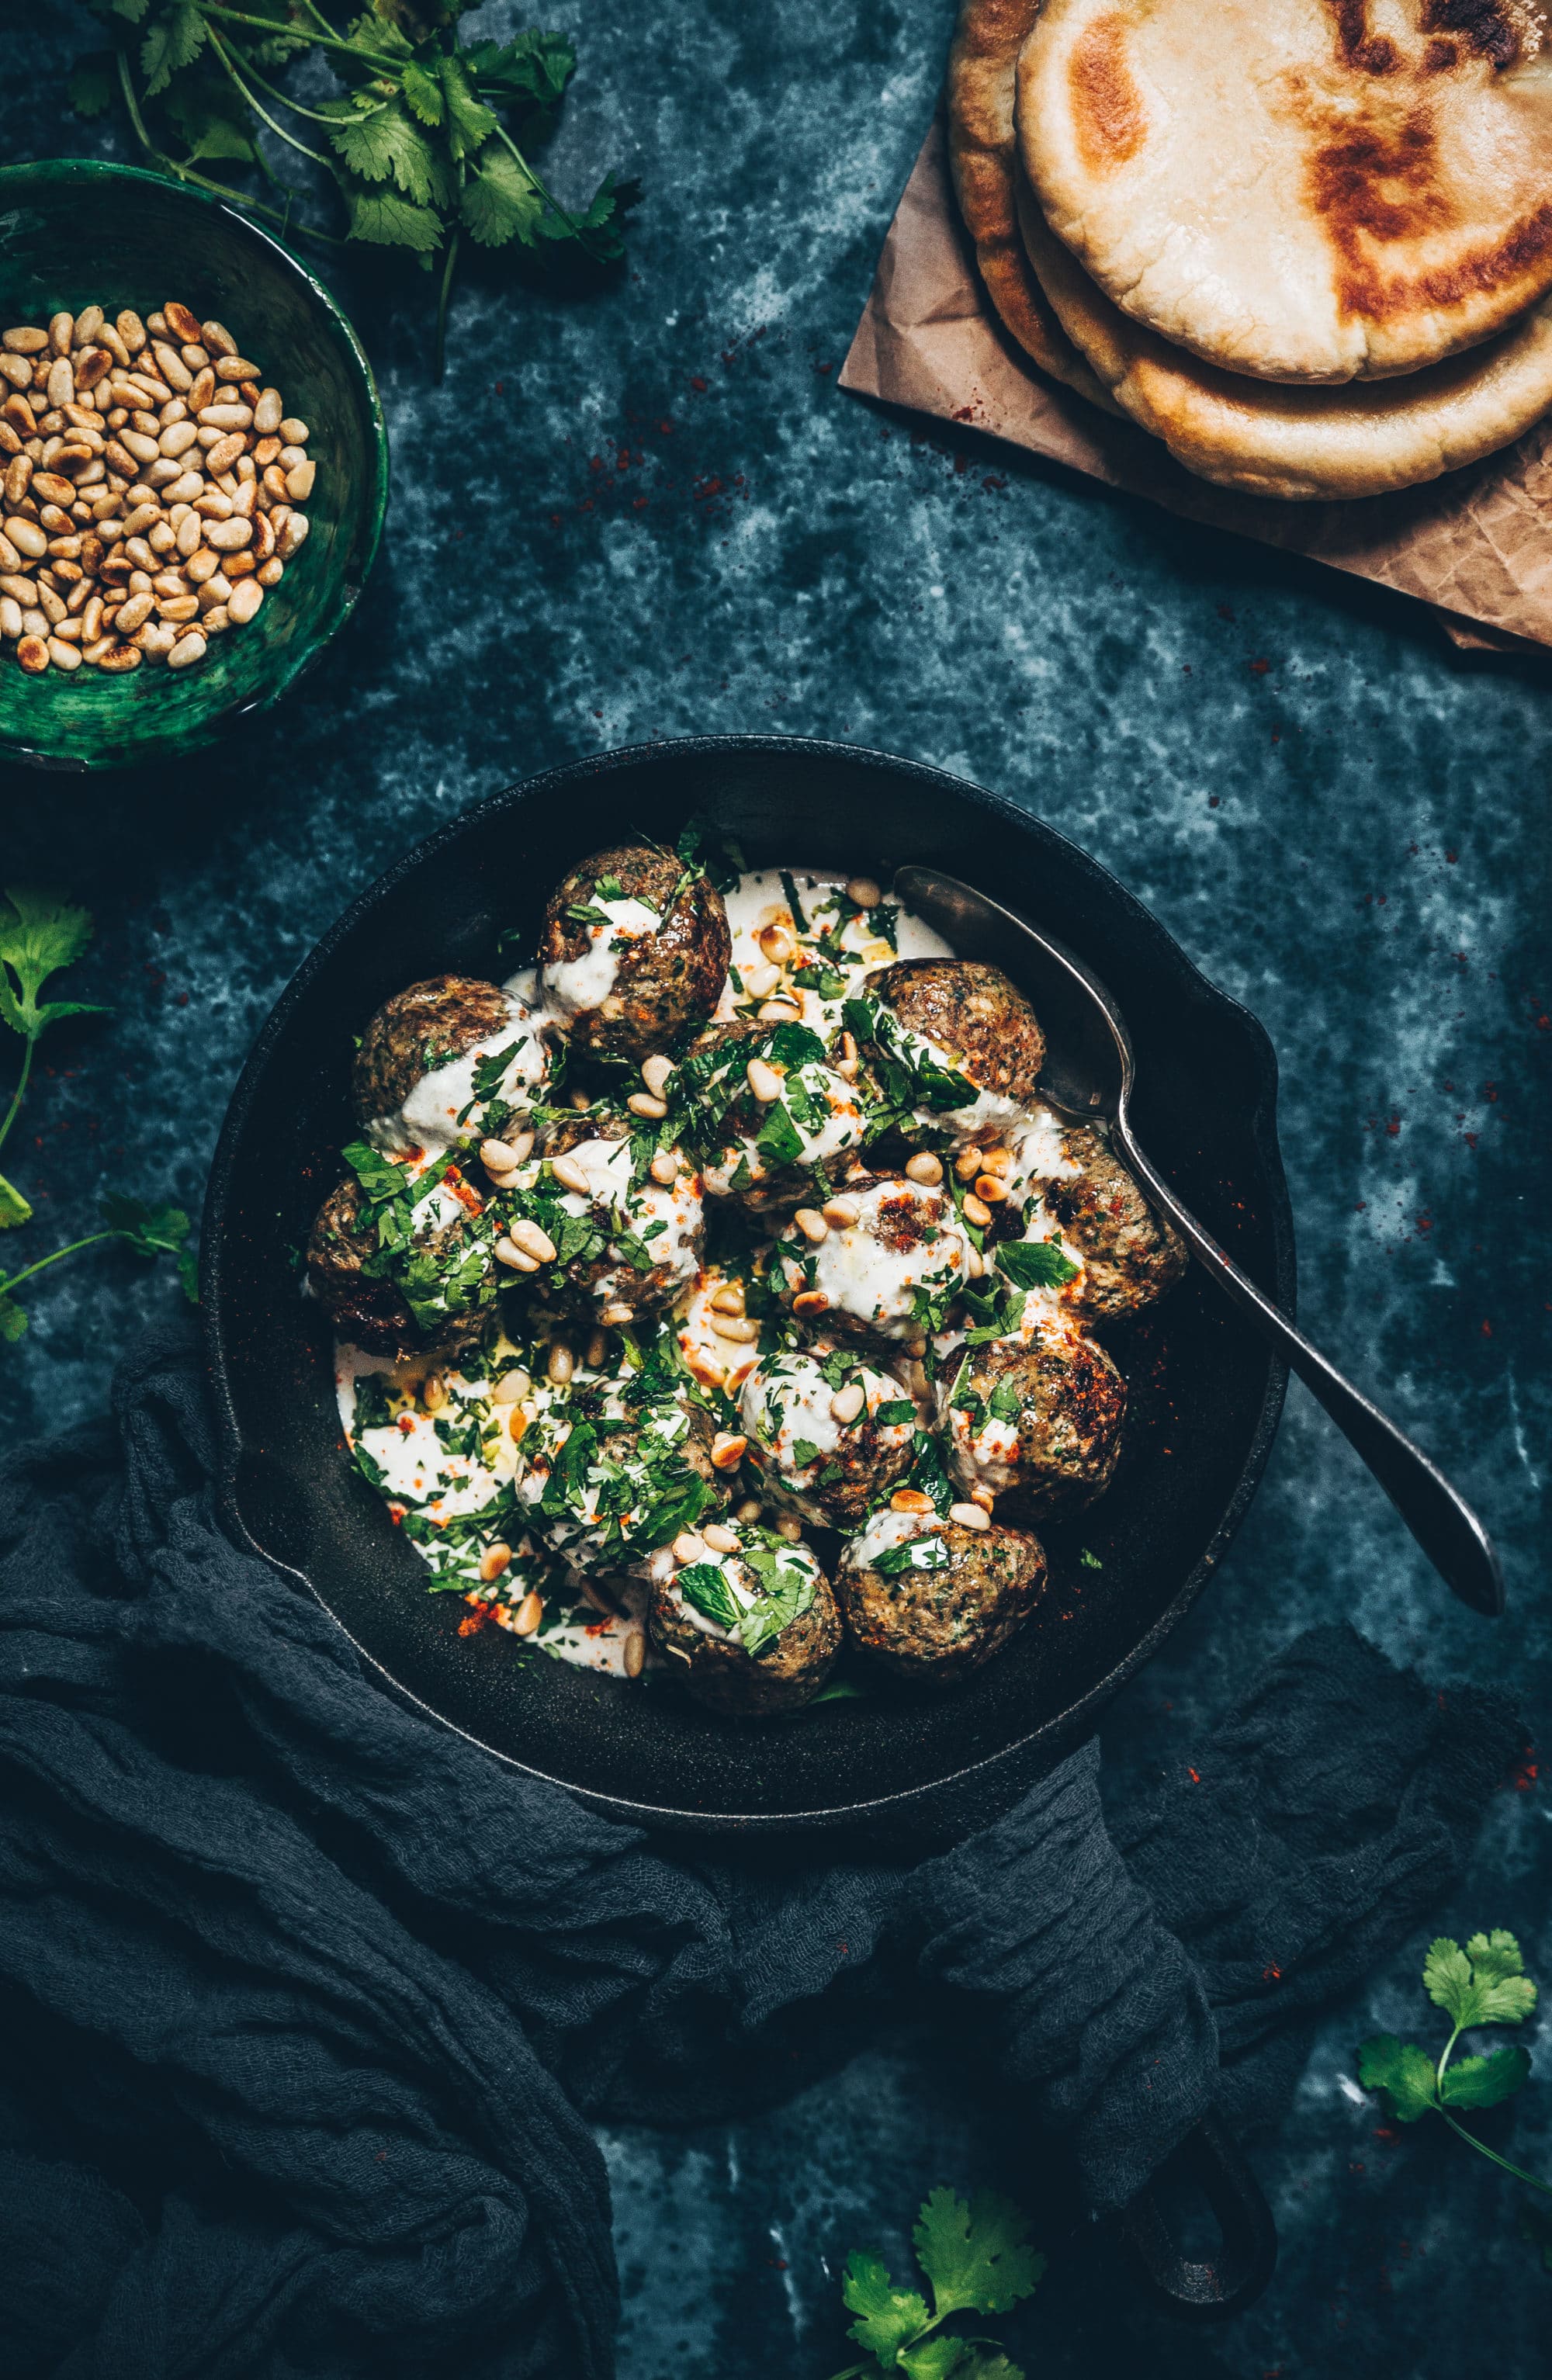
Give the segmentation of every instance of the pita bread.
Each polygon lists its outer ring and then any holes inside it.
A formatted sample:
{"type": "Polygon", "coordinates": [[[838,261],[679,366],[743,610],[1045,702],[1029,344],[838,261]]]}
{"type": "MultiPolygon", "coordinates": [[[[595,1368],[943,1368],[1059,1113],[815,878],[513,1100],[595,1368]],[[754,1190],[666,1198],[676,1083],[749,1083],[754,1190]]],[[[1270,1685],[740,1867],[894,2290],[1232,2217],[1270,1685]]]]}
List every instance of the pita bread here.
{"type": "Polygon", "coordinates": [[[1019,64],[1016,116],[1023,164],[1049,224],[1107,297],[1146,328],[1226,369],[1272,381],[1329,382],[1413,371],[1493,336],[1552,288],[1552,52],[1534,0],[1044,0],[1019,64]]]}
{"type": "Polygon", "coordinates": [[[954,188],[985,286],[1007,329],[1043,370],[1110,413],[1118,409],[1061,330],[1028,262],[1017,223],[1014,190],[1016,158],[1013,111],[1016,64],[1040,0],[962,0],[948,70],[949,148],[954,188]]]}
{"type": "Polygon", "coordinates": [[[1126,315],[1096,287],[1052,233],[1021,177],[1017,201],[1027,250],[1047,296],[1069,337],[1081,348],[1124,413],[1163,441],[1182,464],[1203,479],[1257,495],[1312,501],[1365,496],[1414,486],[1481,458],[1513,441],[1552,407],[1552,298],[1530,311],[1495,341],[1412,376],[1333,388],[1279,386],[1225,372],[1176,348],[1126,315]]]}

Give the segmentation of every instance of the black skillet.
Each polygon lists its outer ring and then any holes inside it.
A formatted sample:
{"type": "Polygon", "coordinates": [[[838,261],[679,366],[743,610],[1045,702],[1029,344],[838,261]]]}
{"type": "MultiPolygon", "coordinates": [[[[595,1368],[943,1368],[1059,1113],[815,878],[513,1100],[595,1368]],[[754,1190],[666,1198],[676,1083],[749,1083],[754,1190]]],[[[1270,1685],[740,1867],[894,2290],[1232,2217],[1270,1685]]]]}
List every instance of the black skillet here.
{"type": "MultiPolygon", "coordinates": [[[[928,767],[831,744],[717,736],[626,751],[555,769],[478,806],[421,844],[358,900],[306,960],[264,1026],[234,1094],[212,1168],[205,1219],[202,1293],[221,1432],[220,1508],[231,1535],[305,1584],[398,1690],[515,1766],[560,1783],[612,1815],[664,1828],[735,1834],[849,1831],[944,1843],[995,1816],[1093,1730],[1104,1703],[1155,1649],[1204,1587],[1243,1515],[1267,1457],[1285,1389],[1286,1370],[1198,1269],[1112,1348],[1133,1390],[1127,1450],[1112,1488],[1092,1512],[1044,1531],[1053,1581],[1034,1623],[998,1661],[941,1702],[844,1699],[757,1728],[717,1719],[660,1684],[631,1687],[517,1652],[498,1632],[459,1637],[457,1598],[426,1595],[422,1564],[342,1451],[324,1318],[299,1293],[296,1256],[317,1206],[339,1178],[354,1036],[387,995],[443,969],[503,977],[530,952],[548,890],[587,851],[645,833],[671,844],[690,814],[705,814],[739,839],[750,865],[839,869],[882,879],[911,859],[955,872],[1059,936],[1102,977],[1130,1024],[1137,1052],[1136,1130],[1157,1164],[1245,1270],[1291,1313],[1295,1254],[1274,1126],[1276,1061],[1260,1026],[1200,976],[1159,924],[1097,863],[1015,805],[928,767]]],[[[1178,2310],[1218,2314],[1249,2302],[1268,2277],[1276,2243],[1259,2191],[1226,2135],[1199,2126],[1178,2155],[1183,2178],[1206,2190],[1226,2238],[1218,2265],[1182,2262],[1148,2193],[1121,2221],[1145,2272],[1178,2310]]]]}

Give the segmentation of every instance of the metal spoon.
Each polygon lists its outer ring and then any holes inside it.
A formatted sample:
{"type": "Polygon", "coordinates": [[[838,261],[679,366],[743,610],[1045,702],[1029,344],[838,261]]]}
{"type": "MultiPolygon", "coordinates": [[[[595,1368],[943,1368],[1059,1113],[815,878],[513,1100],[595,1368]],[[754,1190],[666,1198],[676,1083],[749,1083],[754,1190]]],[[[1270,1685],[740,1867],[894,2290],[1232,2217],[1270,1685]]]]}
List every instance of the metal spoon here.
{"type": "Polygon", "coordinates": [[[1496,1618],[1504,1609],[1504,1586],[1498,1555],[1477,1516],[1424,1453],[1309,1342],[1229,1257],[1156,1171],[1134,1139],[1129,1111],[1134,1080],[1134,1052],[1124,1022],[1109,992],[1072,953],[993,900],[936,868],[908,865],[895,874],[894,891],[903,905],[939,929],[963,955],[1002,958],[1033,1002],[1049,1038],[1039,1088],[1058,1108],[1107,1120],[1114,1141],[1156,1208],[1177,1228],[1199,1263],[1283,1354],[1378,1480],[1421,1548],[1457,1597],[1478,1612],[1496,1618]]]}

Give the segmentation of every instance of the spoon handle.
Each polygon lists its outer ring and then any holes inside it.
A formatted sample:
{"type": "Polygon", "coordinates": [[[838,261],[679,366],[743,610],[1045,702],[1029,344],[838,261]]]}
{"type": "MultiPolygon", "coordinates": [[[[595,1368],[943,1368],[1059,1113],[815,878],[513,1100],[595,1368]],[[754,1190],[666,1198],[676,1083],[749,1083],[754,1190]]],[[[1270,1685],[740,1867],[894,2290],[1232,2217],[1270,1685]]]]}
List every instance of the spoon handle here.
{"type": "Polygon", "coordinates": [[[1316,1349],[1237,1266],[1163,1181],[1136,1143],[1124,1112],[1114,1119],[1114,1130],[1134,1172],[1146,1186],[1154,1204],[1173,1223],[1203,1267],[1284,1355],[1385,1490],[1420,1547],[1459,1599],[1485,1616],[1497,1617],[1504,1609],[1504,1585],[1497,1553],[1476,1514],[1421,1450],[1316,1349]]]}

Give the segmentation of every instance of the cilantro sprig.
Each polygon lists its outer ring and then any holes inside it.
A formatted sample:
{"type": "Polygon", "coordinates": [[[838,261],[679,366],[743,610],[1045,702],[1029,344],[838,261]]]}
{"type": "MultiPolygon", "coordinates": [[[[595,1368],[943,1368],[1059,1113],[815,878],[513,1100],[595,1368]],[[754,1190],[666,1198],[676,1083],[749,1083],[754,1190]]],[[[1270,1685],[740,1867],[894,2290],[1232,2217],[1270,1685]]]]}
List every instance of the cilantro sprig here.
{"type": "Polygon", "coordinates": [[[110,46],[81,57],[69,79],[71,103],[89,118],[122,103],[138,144],[160,170],[232,200],[280,227],[334,246],[358,242],[406,250],[428,273],[441,254],[435,368],[441,376],[449,292],[463,240],[488,249],[567,249],[598,266],[624,256],[623,218],[639,193],[609,173],[583,209],[568,211],[552,192],[533,162],[536,143],[548,135],[576,61],[570,42],[559,32],[522,30],[506,42],[460,42],[456,29],[469,0],[353,0],[348,7],[303,0],[85,0],[110,35],[110,46]],[[346,218],[343,237],[298,217],[295,194],[283,187],[279,207],[231,185],[225,176],[252,175],[273,188],[276,178],[266,145],[275,141],[331,176],[346,218]],[[274,79],[299,67],[302,96],[274,79]],[[333,75],[335,88],[321,94],[315,75],[321,66],[333,75]]]}
{"type": "MultiPolygon", "coordinates": [[[[102,1004],[69,1001],[42,1001],[40,995],[49,978],[81,957],[92,934],[90,913],[54,895],[32,889],[10,887],[0,900],[0,1019],[23,1038],[21,1072],[0,1124],[0,1148],[8,1136],[25,1097],[39,1040],[49,1026],[72,1015],[106,1014],[102,1004]]],[[[0,1174],[0,1230],[20,1226],[30,1220],[33,1208],[19,1190],[0,1174]]]]}
{"type": "Polygon", "coordinates": [[[866,2358],[844,2368],[833,2380],[879,2380],[886,2373],[903,2372],[915,2380],[1025,2380],[996,2339],[941,2331],[940,2325],[956,2313],[1006,2313],[1036,2289],[1046,2269],[1046,2257],[1029,2243],[1027,2221],[1011,2202],[994,2192],[977,2192],[967,2203],[941,2185],[923,2202],[913,2235],[916,2259],[931,2294],[931,2305],[919,2289],[898,2287],[879,2255],[856,2250],[847,2259],[843,2285],[843,2301],[855,2318],[848,2332],[866,2358]]]}
{"type": "Polygon", "coordinates": [[[128,1196],[110,1193],[102,1201],[103,1227],[57,1249],[0,1282],[0,1343],[15,1343],[29,1328],[29,1315],[13,1293],[23,1283],[79,1250],[117,1239],[139,1256],[153,1259],[163,1254],[174,1256],[185,1293],[191,1303],[198,1303],[197,1257],[188,1244],[190,1222],[186,1212],[170,1205],[153,1207],[128,1196]]]}
{"type": "Polygon", "coordinates": [[[1381,2092],[1389,2113],[1400,2123],[1412,2123],[1434,2112],[1461,2139],[1505,2171],[1534,2189],[1552,2196],[1552,2185],[1523,2170],[1477,2139],[1450,2111],[1492,2107],[1514,2095],[1532,2070],[1529,2054],[1519,2045],[1503,2044],[1451,2062],[1461,2035],[1481,2026],[1520,2024],[1535,2010],[1538,1988],[1525,1973],[1517,1937],[1504,1929],[1473,1935],[1464,1947],[1450,1937],[1438,1937],[1428,1947],[1422,1979],[1429,1998],[1451,2018],[1452,2029],[1437,2060],[1420,2046],[1386,2034],[1364,2041],[1358,2052],[1359,2076],[1365,2086],[1381,2092]]]}

